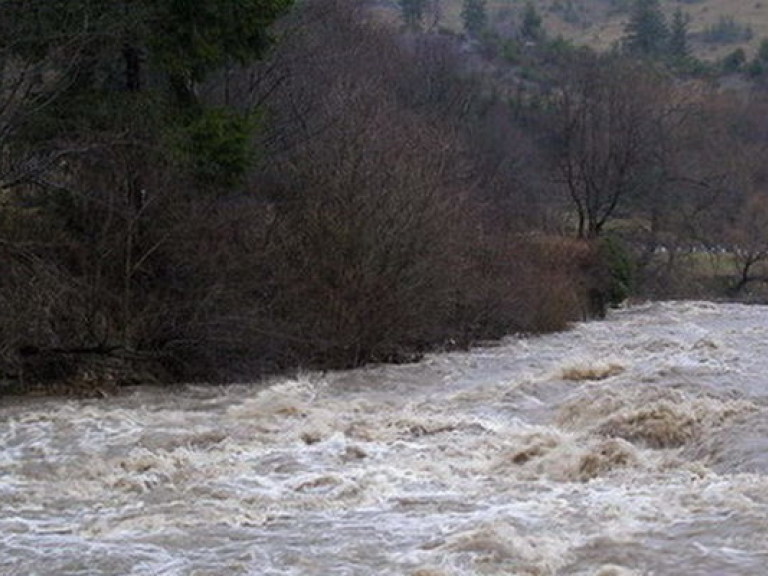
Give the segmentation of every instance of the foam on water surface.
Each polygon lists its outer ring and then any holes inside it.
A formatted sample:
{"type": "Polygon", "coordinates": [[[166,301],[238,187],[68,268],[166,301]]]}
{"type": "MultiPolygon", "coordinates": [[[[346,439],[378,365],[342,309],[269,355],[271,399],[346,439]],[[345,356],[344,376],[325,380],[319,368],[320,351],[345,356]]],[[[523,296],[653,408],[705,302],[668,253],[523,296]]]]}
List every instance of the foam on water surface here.
{"type": "Polygon", "coordinates": [[[113,575],[296,574],[450,576],[486,574],[628,576],[676,573],[750,575],[762,573],[768,552],[768,308],[685,302],[652,304],[615,313],[605,322],[579,325],[569,332],[536,338],[506,340],[499,345],[467,352],[428,356],[420,365],[377,367],[281,380],[268,385],[187,388],[171,391],[143,387],[103,401],[11,400],[0,408],[0,574],[113,575]]]}

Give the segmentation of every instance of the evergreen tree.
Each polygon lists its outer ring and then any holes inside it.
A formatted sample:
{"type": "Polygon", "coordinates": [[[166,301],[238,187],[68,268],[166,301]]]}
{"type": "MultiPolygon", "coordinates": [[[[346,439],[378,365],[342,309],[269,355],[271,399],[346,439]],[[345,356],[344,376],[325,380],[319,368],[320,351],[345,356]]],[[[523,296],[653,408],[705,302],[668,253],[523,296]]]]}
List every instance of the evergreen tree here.
{"type": "Polygon", "coordinates": [[[30,0],[23,2],[3,2],[0,14],[0,53],[25,59],[40,59],[59,52],[76,53],[78,66],[69,72],[83,77],[98,71],[97,77],[103,80],[124,66],[124,88],[135,91],[141,87],[140,79],[149,73],[145,68],[152,67],[151,74],[162,77],[172,85],[183,80],[190,91],[212,71],[230,63],[245,63],[258,57],[269,44],[267,26],[290,5],[291,0],[112,0],[108,2],[77,0],[54,2],[47,0],[30,0]]]}
{"type": "Polygon", "coordinates": [[[520,31],[521,37],[526,40],[533,41],[541,39],[543,35],[542,19],[532,2],[528,1],[525,6],[522,19],[520,31]]]}
{"type": "Polygon", "coordinates": [[[425,7],[425,0],[399,0],[399,3],[403,20],[407,27],[415,30],[420,28],[422,23],[425,7]]]}
{"type": "Polygon", "coordinates": [[[486,0],[463,0],[463,5],[461,15],[466,33],[471,36],[478,36],[484,30],[487,23],[486,4],[486,0]]]}
{"type": "Polygon", "coordinates": [[[659,4],[659,0],[635,0],[624,33],[623,43],[626,50],[632,54],[648,57],[658,57],[665,53],[669,34],[665,18],[659,4]]]}
{"type": "Polygon", "coordinates": [[[763,39],[754,58],[748,66],[747,71],[750,76],[754,78],[763,77],[768,69],[768,39],[763,39]]]}
{"type": "Polygon", "coordinates": [[[722,71],[727,74],[735,73],[741,70],[746,63],[746,53],[742,48],[738,48],[724,57],[721,62],[722,71]]]}
{"type": "Polygon", "coordinates": [[[680,60],[684,60],[690,56],[690,48],[688,42],[688,31],[689,17],[678,8],[674,13],[670,27],[669,40],[669,45],[668,50],[671,57],[680,60]]]}
{"type": "MultiPolygon", "coordinates": [[[[112,0],[108,2],[29,0],[22,2],[3,2],[0,20],[0,57],[23,63],[30,69],[45,69],[47,73],[32,81],[29,92],[47,103],[19,116],[19,129],[23,128],[30,147],[62,138],[76,139],[80,134],[120,135],[127,141],[144,143],[136,148],[162,150],[177,146],[168,156],[182,157],[205,178],[223,182],[245,171],[250,153],[250,139],[242,133],[253,128],[254,115],[247,111],[223,109],[205,105],[198,97],[198,87],[214,73],[236,64],[246,64],[261,56],[269,43],[267,28],[289,5],[291,0],[112,0]]],[[[17,109],[23,102],[13,102],[17,109]]]]}
{"type": "Polygon", "coordinates": [[[230,63],[244,64],[258,57],[269,44],[265,24],[272,22],[289,4],[290,0],[191,0],[183,2],[176,0],[144,0],[151,8],[153,20],[149,23],[151,36],[147,39],[155,58],[168,73],[175,88],[183,90],[178,96],[191,97],[194,90],[193,84],[201,81],[212,71],[230,63]]]}
{"type": "MultiPolygon", "coordinates": [[[[255,106],[244,92],[235,106],[217,90],[231,77],[226,73],[257,60],[269,42],[267,27],[289,3],[285,0],[0,0],[0,192],[3,202],[0,226],[2,271],[46,294],[14,318],[41,326],[15,340],[0,335],[0,373],[7,358],[18,369],[22,352],[4,353],[30,341],[35,349],[56,346],[53,379],[69,378],[80,364],[101,373],[132,370],[136,365],[125,356],[112,356],[114,349],[149,358],[179,337],[179,328],[198,337],[192,315],[209,313],[190,303],[218,289],[206,279],[198,283],[209,246],[186,253],[207,230],[196,213],[207,218],[213,195],[240,187],[254,158],[255,106]],[[73,359],[68,349],[112,357],[109,362],[73,359]],[[29,243],[57,248],[28,251],[29,243]]],[[[16,285],[0,282],[0,302],[17,308],[16,285]]],[[[0,312],[0,325],[13,317],[0,312]]],[[[237,71],[236,80],[246,83],[244,72],[237,71]]],[[[229,306],[231,301],[223,298],[215,306],[229,306]]]]}

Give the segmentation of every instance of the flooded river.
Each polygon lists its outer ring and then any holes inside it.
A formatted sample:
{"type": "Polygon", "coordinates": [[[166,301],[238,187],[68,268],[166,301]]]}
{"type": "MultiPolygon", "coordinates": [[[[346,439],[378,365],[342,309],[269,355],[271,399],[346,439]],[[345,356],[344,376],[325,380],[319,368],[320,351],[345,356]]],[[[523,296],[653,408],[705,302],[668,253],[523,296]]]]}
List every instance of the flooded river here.
{"type": "Polygon", "coordinates": [[[278,380],[268,386],[187,387],[174,392],[136,388],[119,397],[98,401],[0,400],[0,575],[394,575],[417,576],[498,575],[756,575],[768,573],[768,308],[688,302],[652,304],[614,313],[607,321],[576,326],[567,333],[524,339],[509,338],[497,346],[427,357],[421,364],[380,367],[278,380]]]}

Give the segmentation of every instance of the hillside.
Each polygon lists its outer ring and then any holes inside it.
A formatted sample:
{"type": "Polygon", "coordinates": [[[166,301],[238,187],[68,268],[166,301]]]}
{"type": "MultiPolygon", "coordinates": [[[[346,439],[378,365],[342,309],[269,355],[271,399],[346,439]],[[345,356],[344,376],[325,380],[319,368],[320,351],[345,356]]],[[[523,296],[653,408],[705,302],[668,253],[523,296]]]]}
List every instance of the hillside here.
{"type": "MultiPolygon", "coordinates": [[[[755,52],[763,38],[768,38],[768,3],[757,0],[660,0],[665,12],[669,18],[678,7],[690,17],[690,42],[696,56],[706,60],[717,59],[738,48],[743,48],[749,57],[755,52]]],[[[622,35],[632,0],[540,0],[534,3],[543,20],[545,28],[551,37],[561,36],[578,44],[586,44],[598,49],[609,49],[622,35]]],[[[489,19],[496,27],[513,29],[525,4],[525,0],[488,0],[487,5],[489,19]]],[[[431,22],[443,27],[455,30],[461,30],[461,12],[462,0],[432,0],[431,22]]],[[[398,2],[392,0],[391,6],[396,7],[398,2]]]]}
{"type": "MultiPolygon", "coordinates": [[[[759,1],[709,0],[660,0],[669,19],[678,7],[691,18],[689,28],[691,45],[698,57],[705,59],[716,59],[741,46],[750,56],[756,51],[762,39],[768,37],[768,4],[759,1]],[[717,31],[718,27],[732,22],[735,27],[725,26],[723,41],[708,40],[708,32],[717,31]]],[[[554,35],[560,34],[578,43],[585,43],[600,49],[608,48],[621,37],[627,17],[627,10],[620,5],[631,2],[615,0],[549,0],[538,3],[547,28],[554,35]]]]}

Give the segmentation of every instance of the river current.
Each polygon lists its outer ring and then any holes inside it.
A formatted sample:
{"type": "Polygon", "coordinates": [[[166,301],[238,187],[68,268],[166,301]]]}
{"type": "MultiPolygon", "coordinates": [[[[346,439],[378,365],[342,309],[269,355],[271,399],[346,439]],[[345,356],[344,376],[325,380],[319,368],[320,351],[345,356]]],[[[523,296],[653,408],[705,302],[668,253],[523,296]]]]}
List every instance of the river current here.
{"type": "Polygon", "coordinates": [[[309,373],[260,385],[190,386],[169,390],[139,387],[107,400],[0,399],[0,575],[394,575],[417,576],[504,575],[638,576],[643,575],[758,575],[768,573],[768,307],[684,302],[651,304],[614,312],[607,321],[575,325],[569,332],[540,337],[514,338],[468,352],[428,355],[420,364],[374,367],[325,374],[309,373]]]}

